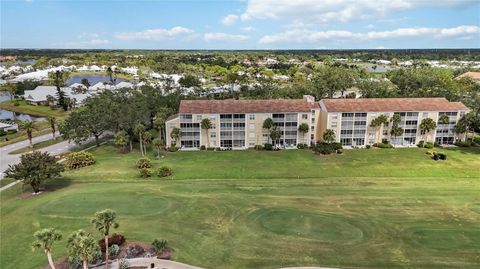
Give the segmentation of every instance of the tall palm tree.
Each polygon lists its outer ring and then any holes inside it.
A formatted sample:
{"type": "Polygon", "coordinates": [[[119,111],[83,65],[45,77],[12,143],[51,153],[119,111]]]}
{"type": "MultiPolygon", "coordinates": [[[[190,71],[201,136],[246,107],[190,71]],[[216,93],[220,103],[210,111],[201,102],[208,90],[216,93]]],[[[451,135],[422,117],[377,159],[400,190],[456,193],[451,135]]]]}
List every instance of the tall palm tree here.
{"type": "Polygon", "coordinates": [[[75,259],[73,258],[79,257],[83,264],[83,269],[88,269],[88,263],[91,262],[94,256],[97,252],[99,248],[95,238],[89,234],[82,230],[77,231],[72,233],[69,237],[67,243],[67,247],[70,259],[75,259]]]}
{"type": "MultiPolygon", "coordinates": [[[[264,120],[263,125],[263,129],[267,129],[270,133],[270,129],[274,126],[274,123],[272,119],[270,118],[268,118],[264,120]]],[[[268,137],[268,143],[270,143],[270,134],[268,137]]]]}
{"type": "Polygon", "coordinates": [[[212,124],[210,120],[211,119],[205,118],[201,120],[201,128],[204,130],[206,130],[207,143],[207,147],[210,147],[209,138],[209,131],[212,127],[212,124]]]}
{"type": "Polygon", "coordinates": [[[143,135],[145,132],[145,126],[143,124],[139,123],[134,127],[134,131],[137,136],[138,136],[140,145],[140,148],[142,156],[144,156],[143,139],[143,135]]]}
{"type": "Polygon", "coordinates": [[[176,146],[178,140],[181,138],[181,130],[179,128],[175,127],[176,128],[173,128],[170,134],[171,139],[173,139],[176,146]]]}
{"type": "Polygon", "coordinates": [[[335,141],[335,134],[334,130],[330,129],[326,129],[323,134],[323,140],[327,142],[327,143],[331,143],[335,141]]]}
{"type": "Polygon", "coordinates": [[[55,117],[51,116],[50,116],[46,118],[48,119],[47,120],[50,125],[52,132],[53,140],[57,139],[56,138],[56,134],[55,136],[56,130],[57,119],[55,117]]]}
{"type": "Polygon", "coordinates": [[[281,132],[275,125],[274,127],[270,129],[270,133],[269,135],[272,140],[274,147],[276,147],[277,142],[281,137],[281,132]]]}
{"type": "Polygon", "coordinates": [[[438,123],[443,124],[448,124],[450,121],[449,116],[445,114],[441,114],[443,115],[440,115],[438,122],[438,123]]]}
{"type": "Polygon", "coordinates": [[[159,159],[160,157],[160,152],[162,149],[164,145],[164,144],[163,140],[159,138],[155,138],[154,140],[153,138],[152,144],[155,149],[157,153],[156,159],[159,159]]]}
{"type": "Polygon", "coordinates": [[[62,234],[57,230],[53,228],[48,228],[40,230],[39,230],[35,232],[33,236],[34,236],[35,240],[32,244],[33,249],[42,248],[47,255],[48,261],[51,268],[51,269],[55,269],[51,253],[53,243],[62,239],[62,234]]]}
{"type": "MultiPolygon", "coordinates": [[[[388,123],[388,117],[386,115],[382,114],[372,120],[370,124],[370,127],[372,127],[376,129],[377,132],[380,127],[382,127],[383,129],[384,124],[388,123]]],[[[375,141],[377,141],[377,138],[375,134],[375,141]]]]}
{"type": "Polygon", "coordinates": [[[151,144],[153,137],[153,133],[152,135],[151,131],[148,131],[143,134],[143,141],[144,153],[147,154],[147,145],[151,144]]]}
{"type": "Polygon", "coordinates": [[[33,135],[33,130],[37,129],[36,128],[35,125],[33,121],[24,121],[20,123],[20,128],[25,131],[29,140],[29,144],[30,148],[33,148],[33,141],[32,143],[33,135]]]}
{"type": "Polygon", "coordinates": [[[91,223],[94,224],[95,228],[104,236],[105,248],[105,268],[108,269],[108,238],[110,230],[110,228],[117,228],[120,226],[119,225],[116,221],[116,212],[110,209],[106,209],[101,211],[96,212],[94,216],[91,220],[91,223]]]}
{"type": "Polygon", "coordinates": [[[436,124],[434,120],[430,118],[426,118],[421,121],[420,128],[425,131],[424,140],[426,143],[427,141],[427,135],[428,133],[436,128],[436,124]]]}
{"type": "Polygon", "coordinates": [[[304,145],[305,144],[306,144],[305,134],[308,133],[309,129],[309,127],[307,123],[303,123],[299,125],[298,130],[299,132],[303,134],[304,145]]]}

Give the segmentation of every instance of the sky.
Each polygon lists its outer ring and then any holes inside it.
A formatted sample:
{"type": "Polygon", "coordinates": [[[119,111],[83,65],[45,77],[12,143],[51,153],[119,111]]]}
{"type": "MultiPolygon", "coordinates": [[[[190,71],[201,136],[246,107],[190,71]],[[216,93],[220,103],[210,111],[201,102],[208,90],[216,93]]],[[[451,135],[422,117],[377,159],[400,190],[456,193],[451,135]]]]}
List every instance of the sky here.
{"type": "Polygon", "coordinates": [[[480,0],[251,0],[169,0],[102,0],[0,0],[0,48],[51,48],[110,49],[369,49],[424,48],[480,48],[480,0]]]}

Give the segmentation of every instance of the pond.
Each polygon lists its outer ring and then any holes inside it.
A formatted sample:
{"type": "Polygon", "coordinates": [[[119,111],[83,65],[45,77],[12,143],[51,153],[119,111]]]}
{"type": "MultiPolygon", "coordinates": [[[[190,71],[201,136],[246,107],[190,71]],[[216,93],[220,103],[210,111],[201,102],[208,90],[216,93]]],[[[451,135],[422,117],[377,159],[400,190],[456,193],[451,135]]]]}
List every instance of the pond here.
{"type": "MultiPolygon", "coordinates": [[[[8,120],[12,121],[16,120],[27,121],[40,121],[45,120],[45,117],[41,117],[33,116],[26,114],[22,114],[14,112],[8,110],[0,109],[0,120],[8,120]]],[[[0,102],[8,101],[11,100],[11,95],[7,92],[0,91],[0,102]]]]}
{"type": "MultiPolygon", "coordinates": [[[[69,78],[66,83],[69,86],[76,83],[81,83],[82,79],[86,78],[89,82],[90,86],[92,86],[100,82],[110,82],[110,78],[108,75],[94,74],[83,74],[81,75],[76,75],[69,78]]],[[[117,78],[116,81],[117,84],[121,82],[128,81],[126,80],[121,78],[117,78]]]]}

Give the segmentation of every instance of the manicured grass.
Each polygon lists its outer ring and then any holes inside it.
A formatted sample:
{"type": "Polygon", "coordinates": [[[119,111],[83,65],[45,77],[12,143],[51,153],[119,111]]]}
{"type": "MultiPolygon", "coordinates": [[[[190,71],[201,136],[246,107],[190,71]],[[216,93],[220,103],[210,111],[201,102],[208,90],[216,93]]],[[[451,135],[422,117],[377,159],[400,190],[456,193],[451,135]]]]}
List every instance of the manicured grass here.
{"type": "MultiPolygon", "coordinates": [[[[0,137],[1,142],[0,143],[0,147],[1,147],[12,144],[17,142],[22,141],[27,139],[26,132],[23,130],[19,130],[18,132],[14,134],[10,134],[0,137]],[[8,138],[8,141],[6,141],[6,138],[8,138]]],[[[36,128],[33,132],[33,137],[35,137],[46,134],[51,133],[51,129],[49,123],[46,121],[41,121],[39,122],[35,122],[35,126],[36,128]]]]}
{"type": "Polygon", "coordinates": [[[67,113],[61,109],[52,109],[48,106],[38,105],[29,105],[26,101],[20,100],[15,101],[6,101],[0,103],[0,108],[3,109],[19,113],[42,117],[52,116],[54,117],[61,118],[66,117],[67,113]],[[17,103],[20,105],[16,106],[13,104],[17,103]]]}
{"type": "Polygon", "coordinates": [[[52,139],[48,140],[33,144],[33,149],[28,146],[20,149],[9,152],[8,154],[20,154],[32,151],[33,150],[41,149],[47,147],[64,141],[62,137],[58,137],[58,138],[54,140],[52,139]]]}
{"type": "Polygon", "coordinates": [[[7,185],[15,181],[14,179],[6,178],[2,179],[0,181],[0,187],[6,186],[7,185]]]}
{"type": "MultiPolygon", "coordinates": [[[[52,182],[46,187],[51,191],[36,197],[20,198],[21,185],[1,193],[0,268],[37,268],[46,264],[46,256],[41,252],[31,254],[30,245],[34,230],[45,227],[55,227],[63,231],[65,237],[74,230],[81,228],[96,234],[89,220],[95,211],[106,208],[118,211],[120,226],[116,231],[126,235],[127,239],[150,242],[155,238],[166,238],[176,251],[175,260],[208,268],[274,268],[284,266],[324,266],[348,268],[478,268],[480,243],[480,149],[440,149],[449,156],[446,162],[437,162],[428,158],[424,149],[362,150],[351,150],[340,156],[316,156],[307,151],[296,150],[275,152],[242,151],[228,152],[188,152],[166,153],[163,159],[154,162],[154,169],[163,165],[171,166],[175,172],[174,179],[140,179],[133,165],[139,154],[119,154],[109,145],[92,150],[98,161],[94,166],[66,173],[64,178],[52,182]]],[[[66,254],[65,239],[53,247],[54,259],[66,254]]]]}

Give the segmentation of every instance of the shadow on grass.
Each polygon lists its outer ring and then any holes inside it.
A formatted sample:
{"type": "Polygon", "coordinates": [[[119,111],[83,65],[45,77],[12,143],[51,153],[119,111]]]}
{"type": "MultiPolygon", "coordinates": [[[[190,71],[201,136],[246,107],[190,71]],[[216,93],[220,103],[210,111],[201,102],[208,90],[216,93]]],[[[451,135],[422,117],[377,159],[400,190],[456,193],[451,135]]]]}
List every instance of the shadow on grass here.
{"type": "Polygon", "coordinates": [[[480,155],[480,147],[451,147],[447,148],[438,148],[438,150],[442,150],[446,151],[457,152],[463,154],[471,154],[480,155]]]}

